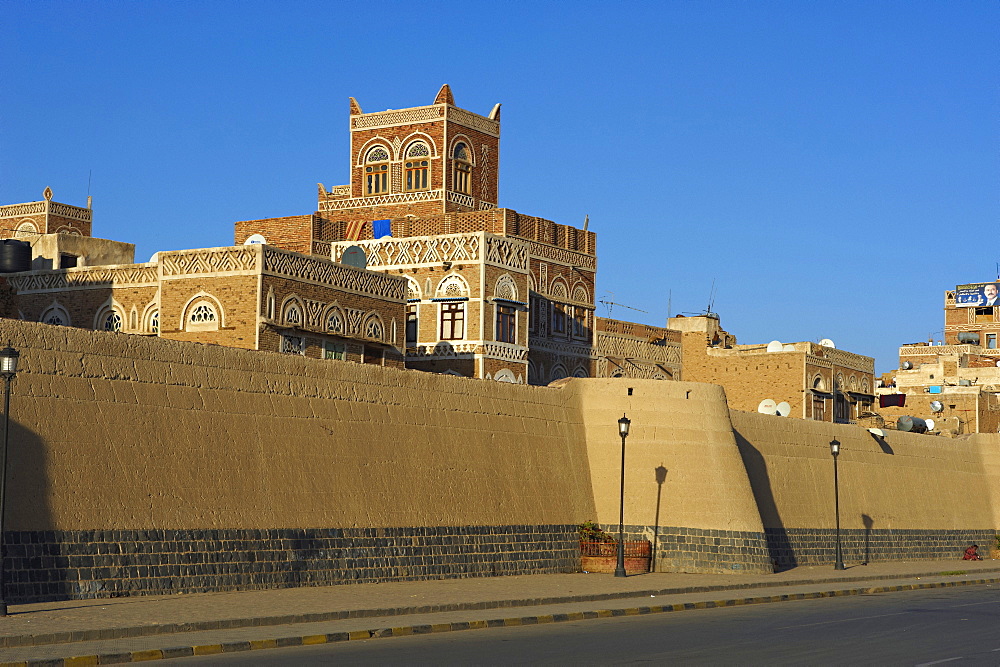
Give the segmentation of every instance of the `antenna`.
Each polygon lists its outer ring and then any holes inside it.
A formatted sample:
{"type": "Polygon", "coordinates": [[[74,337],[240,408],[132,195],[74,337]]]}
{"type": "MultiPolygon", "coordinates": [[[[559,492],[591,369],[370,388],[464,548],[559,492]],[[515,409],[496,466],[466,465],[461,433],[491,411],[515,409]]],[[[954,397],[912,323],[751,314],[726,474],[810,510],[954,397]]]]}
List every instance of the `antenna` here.
{"type": "Polygon", "coordinates": [[[91,194],[92,172],[92,169],[90,169],[88,175],[88,188],[87,192],[88,198],[91,194]]]}
{"type": "Polygon", "coordinates": [[[672,290],[668,290],[668,297],[667,318],[666,327],[669,327],[669,320],[671,316],[670,314],[672,311],[672,290]]]}
{"type": "Polygon", "coordinates": [[[706,310],[706,314],[713,312],[714,300],[716,291],[715,284],[717,279],[713,278],[708,304],[706,310]]]}
{"type": "Polygon", "coordinates": [[[639,309],[623,304],[615,302],[608,300],[603,299],[598,302],[607,307],[608,311],[608,315],[610,319],[611,311],[613,306],[618,306],[639,312],[645,313],[649,312],[639,309]]]}

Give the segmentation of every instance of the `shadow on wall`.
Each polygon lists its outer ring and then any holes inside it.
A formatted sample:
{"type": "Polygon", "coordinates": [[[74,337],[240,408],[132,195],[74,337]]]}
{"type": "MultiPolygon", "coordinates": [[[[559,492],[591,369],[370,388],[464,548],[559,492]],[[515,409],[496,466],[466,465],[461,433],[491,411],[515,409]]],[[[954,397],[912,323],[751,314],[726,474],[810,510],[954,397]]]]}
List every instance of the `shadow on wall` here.
{"type": "Polygon", "coordinates": [[[67,579],[66,554],[61,552],[58,542],[42,543],[41,535],[52,535],[53,519],[49,502],[50,481],[47,477],[46,446],[40,435],[16,421],[19,407],[31,396],[18,396],[18,379],[14,379],[12,388],[6,476],[6,493],[4,525],[4,596],[9,604],[37,595],[37,584],[44,580],[47,594],[53,596],[64,595],[68,586],[67,579]]]}
{"type": "Polygon", "coordinates": [[[735,439],[748,476],[750,484],[762,521],[768,550],[775,572],[791,569],[799,565],[786,530],[782,522],[773,494],[765,460],[760,453],[738,430],[734,429],[735,439]]]}
{"type": "Polygon", "coordinates": [[[667,476],[668,471],[662,464],[654,469],[657,486],[656,502],[651,550],[651,555],[650,572],[656,572],[656,565],[657,545],[659,530],[659,522],[662,492],[662,488],[667,476]]]}

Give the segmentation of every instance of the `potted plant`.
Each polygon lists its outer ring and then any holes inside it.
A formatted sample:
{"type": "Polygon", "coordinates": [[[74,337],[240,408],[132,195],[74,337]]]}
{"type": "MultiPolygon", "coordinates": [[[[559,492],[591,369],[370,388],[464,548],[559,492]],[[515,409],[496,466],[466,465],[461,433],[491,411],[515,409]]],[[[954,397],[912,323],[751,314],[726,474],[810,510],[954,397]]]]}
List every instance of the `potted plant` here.
{"type": "MultiPolygon", "coordinates": [[[[581,549],[581,568],[584,572],[613,573],[617,566],[617,539],[608,534],[597,524],[590,520],[578,525],[581,549]]],[[[624,542],[624,557],[626,574],[648,573],[651,559],[651,543],[647,540],[632,540],[624,542]]]]}
{"type": "Polygon", "coordinates": [[[1000,534],[995,535],[995,543],[990,551],[990,558],[993,560],[1000,560],[1000,534]]]}

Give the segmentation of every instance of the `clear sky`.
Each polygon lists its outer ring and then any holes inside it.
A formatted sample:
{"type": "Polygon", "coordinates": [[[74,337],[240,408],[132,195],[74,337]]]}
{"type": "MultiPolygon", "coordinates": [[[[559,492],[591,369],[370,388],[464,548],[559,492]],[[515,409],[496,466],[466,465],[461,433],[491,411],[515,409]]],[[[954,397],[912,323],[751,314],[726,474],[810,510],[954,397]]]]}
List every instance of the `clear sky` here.
{"type": "Polygon", "coordinates": [[[318,181],[329,187],[348,182],[348,96],[370,111],[431,104],[441,83],[451,84],[458,105],[484,115],[502,101],[501,206],[579,227],[588,214],[599,245],[598,297],[647,312],[614,307],[612,316],[662,326],[668,314],[704,311],[715,283],[714,309],[741,343],[833,339],[840,348],[876,357],[877,371],[895,368],[898,345],[941,337],[943,292],[957,284],[994,280],[1000,260],[1000,2],[548,2],[136,2],[0,0],[0,203],[35,201],[49,185],[57,201],[84,206],[89,189],[94,198],[94,236],[136,243],[138,262],[161,250],[231,245],[236,220],[313,213],[318,181]]]}

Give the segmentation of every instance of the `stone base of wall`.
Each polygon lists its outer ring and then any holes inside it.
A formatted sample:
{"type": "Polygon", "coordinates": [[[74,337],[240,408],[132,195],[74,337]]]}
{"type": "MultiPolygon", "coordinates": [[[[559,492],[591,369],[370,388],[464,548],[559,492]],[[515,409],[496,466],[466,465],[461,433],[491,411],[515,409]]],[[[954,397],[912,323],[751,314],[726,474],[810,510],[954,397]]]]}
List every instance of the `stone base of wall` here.
{"type": "MultiPolygon", "coordinates": [[[[657,572],[715,573],[774,573],[766,538],[763,533],[665,526],[647,526],[625,525],[625,540],[645,539],[651,541],[653,550],[651,570],[657,572]]],[[[602,529],[614,538],[618,535],[618,525],[601,525],[602,529]]]]}
{"type": "Polygon", "coordinates": [[[20,603],[52,600],[291,587],[486,576],[577,572],[581,563],[576,525],[515,525],[502,526],[354,529],[28,531],[6,533],[6,600],[20,603]]]}
{"type": "MultiPolygon", "coordinates": [[[[964,550],[972,544],[979,544],[981,554],[985,556],[995,544],[996,529],[967,530],[841,529],[841,541],[844,563],[851,564],[892,560],[961,559],[964,550]]],[[[770,555],[778,569],[787,569],[800,565],[834,564],[836,551],[836,533],[834,529],[783,529],[765,528],[770,555]]]]}

